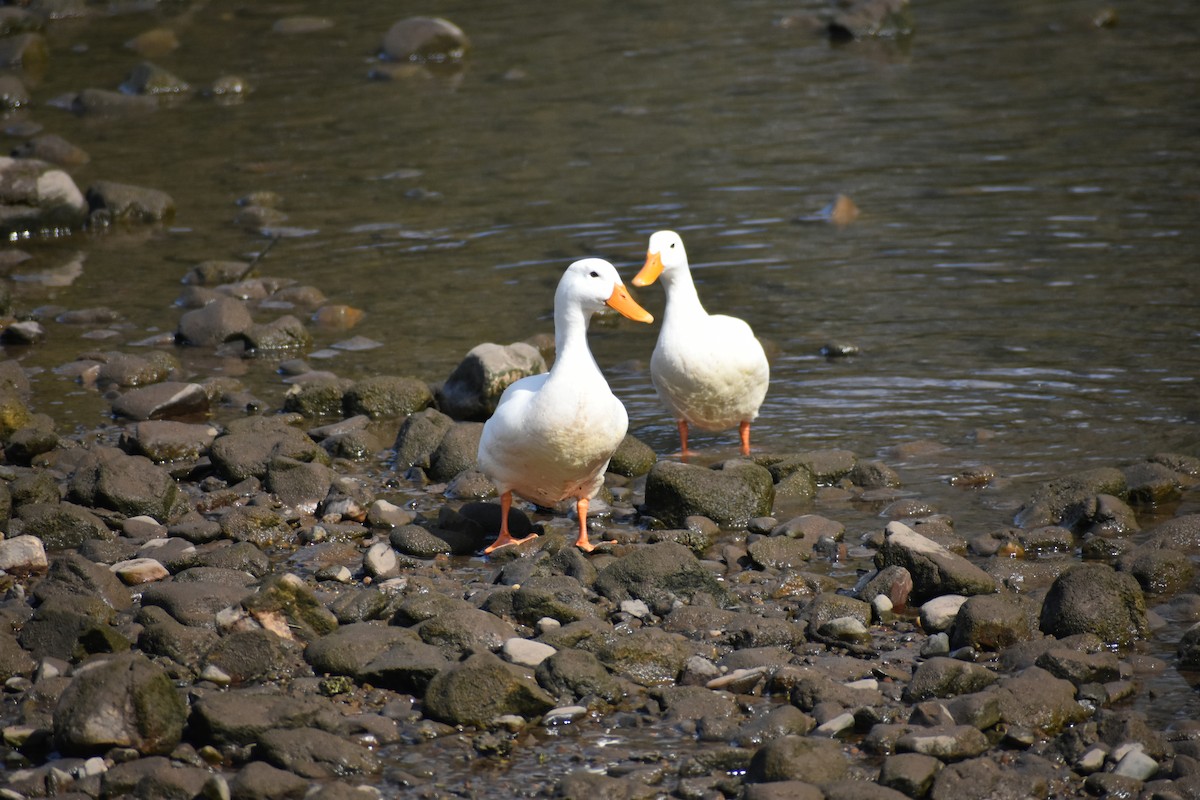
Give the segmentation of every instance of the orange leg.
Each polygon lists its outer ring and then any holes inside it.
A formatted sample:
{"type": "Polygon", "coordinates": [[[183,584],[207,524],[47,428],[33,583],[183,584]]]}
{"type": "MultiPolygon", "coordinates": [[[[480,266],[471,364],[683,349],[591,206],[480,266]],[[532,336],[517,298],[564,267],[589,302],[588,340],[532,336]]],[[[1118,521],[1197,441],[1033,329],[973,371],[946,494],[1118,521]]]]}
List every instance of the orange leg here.
{"type": "Polygon", "coordinates": [[[681,460],[686,462],[689,453],[688,448],[688,424],[686,420],[682,419],[677,421],[681,444],[681,460]]]}
{"type": "MultiPolygon", "coordinates": [[[[586,552],[592,552],[596,546],[590,542],[587,529],[587,513],[590,501],[586,498],[579,498],[576,505],[579,524],[579,534],[576,543],[577,547],[586,552]]],[[[615,542],[609,541],[605,541],[598,544],[614,544],[615,542]]]]}
{"type": "Polygon", "coordinates": [[[501,506],[502,516],[500,533],[493,543],[483,550],[485,554],[489,554],[502,547],[522,543],[536,537],[535,533],[520,539],[513,538],[508,529],[508,519],[512,501],[512,494],[510,490],[501,494],[501,506]]]}
{"type": "Polygon", "coordinates": [[[750,422],[747,420],[742,420],[739,426],[739,430],[741,443],[741,454],[745,456],[750,456],[750,422]]]}

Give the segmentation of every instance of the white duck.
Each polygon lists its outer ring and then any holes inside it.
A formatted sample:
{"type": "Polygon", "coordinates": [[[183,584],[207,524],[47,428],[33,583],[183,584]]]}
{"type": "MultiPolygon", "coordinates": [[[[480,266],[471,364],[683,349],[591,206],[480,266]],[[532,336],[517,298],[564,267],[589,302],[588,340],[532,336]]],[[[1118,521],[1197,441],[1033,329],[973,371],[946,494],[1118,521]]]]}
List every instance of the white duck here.
{"type": "Polygon", "coordinates": [[[708,314],[701,304],[693,282],[681,236],[672,231],[658,231],[650,237],[646,262],[631,283],[642,288],[661,278],[666,292],[666,304],[660,333],[651,360],[651,377],[660,398],[677,419],[683,459],[688,457],[688,426],[714,431],[739,426],[742,455],[750,455],[750,424],[757,416],[769,383],[769,366],[763,349],[747,322],[734,317],[708,314]]]}
{"type": "Polygon", "coordinates": [[[605,260],[590,258],[574,262],[565,272],[557,287],[554,306],[556,357],[550,372],[517,380],[505,390],[492,417],[485,423],[478,450],[478,468],[493,479],[501,496],[501,531],[484,553],[531,538],[514,539],[508,531],[508,516],[513,492],[537,504],[550,507],[567,498],[575,498],[579,524],[578,547],[585,551],[594,550],[587,533],[587,511],[590,499],[599,492],[610,457],[626,434],[628,417],[622,402],[612,394],[590,351],[587,340],[587,329],[591,316],[608,305],[630,319],[650,323],[654,318],[630,297],[615,268],[605,260]]]}

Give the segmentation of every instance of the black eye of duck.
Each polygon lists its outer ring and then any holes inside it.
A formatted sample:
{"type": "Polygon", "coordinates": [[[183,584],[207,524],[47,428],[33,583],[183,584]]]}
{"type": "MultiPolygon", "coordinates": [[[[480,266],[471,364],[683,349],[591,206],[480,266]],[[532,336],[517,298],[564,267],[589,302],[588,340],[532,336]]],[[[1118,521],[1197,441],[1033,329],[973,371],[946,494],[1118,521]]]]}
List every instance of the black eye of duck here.
{"type": "Polygon", "coordinates": [[[594,270],[589,273],[590,277],[596,278],[600,277],[598,273],[598,272],[594,271],[594,270]]]}

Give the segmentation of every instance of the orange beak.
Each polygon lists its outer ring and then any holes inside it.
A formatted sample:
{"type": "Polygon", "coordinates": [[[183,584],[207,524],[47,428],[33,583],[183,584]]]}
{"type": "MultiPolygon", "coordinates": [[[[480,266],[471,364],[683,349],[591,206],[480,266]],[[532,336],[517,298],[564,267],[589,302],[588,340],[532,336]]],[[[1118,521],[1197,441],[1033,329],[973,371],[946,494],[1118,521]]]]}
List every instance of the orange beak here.
{"type": "Polygon", "coordinates": [[[619,283],[614,286],[612,294],[606,302],[611,307],[624,316],[636,321],[648,323],[653,322],[653,316],[632,299],[624,285],[619,283]]]}
{"type": "Polygon", "coordinates": [[[636,276],[631,280],[635,286],[642,287],[653,284],[659,277],[663,270],[663,265],[660,254],[656,252],[654,253],[648,253],[646,261],[644,265],[636,276]]]}

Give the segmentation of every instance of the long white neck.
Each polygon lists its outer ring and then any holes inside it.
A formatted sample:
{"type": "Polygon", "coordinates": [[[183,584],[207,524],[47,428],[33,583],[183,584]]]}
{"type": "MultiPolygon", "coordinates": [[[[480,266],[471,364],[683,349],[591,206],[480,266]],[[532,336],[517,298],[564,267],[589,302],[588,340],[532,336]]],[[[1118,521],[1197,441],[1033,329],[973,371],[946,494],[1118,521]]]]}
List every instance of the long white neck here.
{"type": "Polygon", "coordinates": [[[587,341],[587,329],[592,314],[573,303],[556,304],[555,315],[555,365],[551,372],[552,376],[560,364],[569,363],[578,368],[584,364],[589,364],[599,375],[599,369],[590,351],[587,341]]]}
{"type": "Polygon", "coordinates": [[[664,326],[673,318],[674,319],[708,316],[699,299],[689,268],[685,265],[666,269],[662,273],[660,277],[666,293],[666,305],[664,311],[664,326]]]}

